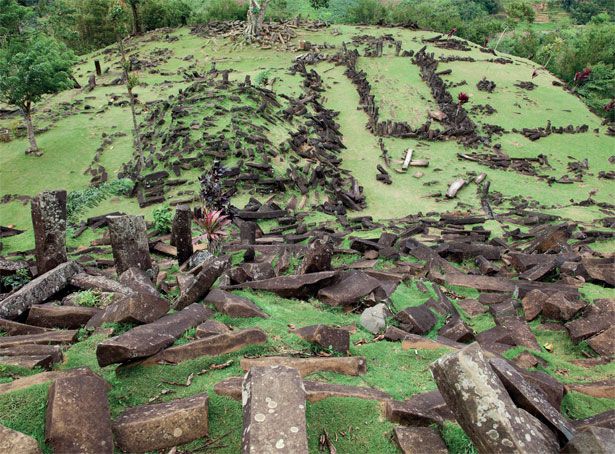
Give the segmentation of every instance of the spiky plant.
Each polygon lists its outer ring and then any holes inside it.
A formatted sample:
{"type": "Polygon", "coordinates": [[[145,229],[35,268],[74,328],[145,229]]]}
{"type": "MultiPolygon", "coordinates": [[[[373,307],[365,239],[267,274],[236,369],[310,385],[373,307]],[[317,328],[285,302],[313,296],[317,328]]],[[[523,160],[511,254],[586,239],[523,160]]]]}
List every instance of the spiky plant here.
{"type": "Polygon", "coordinates": [[[196,243],[206,240],[208,241],[208,250],[213,253],[217,250],[220,243],[223,238],[228,235],[227,228],[231,221],[227,215],[224,215],[222,210],[209,210],[202,208],[194,208],[193,217],[198,226],[200,227],[203,233],[192,240],[196,243]]]}

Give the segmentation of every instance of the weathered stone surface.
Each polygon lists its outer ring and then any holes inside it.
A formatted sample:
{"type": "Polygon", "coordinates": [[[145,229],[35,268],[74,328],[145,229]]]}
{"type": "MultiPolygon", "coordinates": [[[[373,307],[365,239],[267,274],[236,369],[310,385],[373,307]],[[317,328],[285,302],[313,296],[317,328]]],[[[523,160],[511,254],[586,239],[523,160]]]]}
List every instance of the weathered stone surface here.
{"type": "Polygon", "coordinates": [[[516,316],[507,316],[495,319],[497,324],[510,332],[514,342],[516,345],[523,346],[536,351],[540,351],[540,347],[535,337],[526,321],[516,316]]]}
{"type": "Polygon", "coordinates": [[[525,319],[528,321],[535,319],[541,312],[543,308],[545,300],[549,297],[544,293],[537,289],[535,289],[526,294],[522,301],[522,305],[524,312],[525,319]]]}
{"type": "Polygon", "coordinates": [[[559,440],[562,445],[568,442],[573,438],[575,431],[574,426],[560,414],[560,412],[550,405],[546,397],[541,390],[530,385],[518,371],[506,361],[500,358],[491,358],[490,363],[497,376],[502,382],[515,404],[543,422],[553,431],[557,434],[559,440]]]}
{"type": "Polygon", "coordinates": [[[27,319],[27,324],[49,328],[77,329],[87,324],[88,320],[101,311],[97,308],[76,306],[59,306],[48,304],[43,305],[34,305],[30,307],[27,319]]]}
{"type": "Polygon", "coordinates": [[[179,312],[165,316],[150,324],[138,326],[125,333],[99,343],[96,350],[98,364],[102,367],[115,363],[120,363],[154,355],[171,344],[188,329],[196,326],[211,316],[212,312],[200,304],[193,304],[179,312]]]}
{"type": "Polygon", "coordinates": [[[581,317],[565,324],[572,340],[576,342],[587,339],[609,328],[615,319],[615,299],[598,299],[594,304],[588,305],[581,317]]]}
{"type": "Polygon", "coordinates": [[[364,357],[321,357],[299,358],[276,356],[269,357],[249,358],[242,358],[240,363],[243,370],[247,371],[253,367],[265,367],[279,365],[293,368],[298,370],[302,377],[309,375],[316,372],[326,371],[355,376],[366,373],[366,361],[364,357]]]}
{"type": "Polygon", "coordinates": [[[204,263],[203,262],[201,271],[199,272],[194,281],[183,294],[181,294],[175,304],[175,309],[178,310],[185,308],[189,305],[197,302],[204,297],[208,293],[215,282],[223,273],[228,263],[228,259],[213,257],[204,263]]]}
{"type": "Polygon", "coordinates": [[[209,304],[213,304],[219,312],[221,312],[232,317],[254,317],[267,318],[268,316],[254,303],[247,298],[241,297],[219,289],[211,289],[207,295],[204,301],[209,304]]]}
{"type": "Polygon", "coordinates": [[[165,315],[169,309],[169,304],[164,298],[147,293],[137,293],[129,295],[115,293],[111,303],[101,310],[90,319],[87,324],[88,329],[98,327],[105,323],[133,323],[138,324],[151,323],[165,315]]]}
{"type": "Polygon", "coordinates": [[[10,260],[7,258],[0,256],[0,276],[9,276],[13,275],[22,269],[28,269],[29,267],[28,262],[21,260],[10,260]]]}
{"type": "Polygon", "coordinates": [[[462,309],[468,316],[473,317],[485,313],[488,309],[486,306],[474,299],[466,299],[462,300],[459,300],[458,304],[462,309]]]}
{"type": "Polygon", "coordinates": [[[396,427],[394,430],[394,439],[397,445],[403,454],[422,454],[426,453],[435,454],[448,454],[448,450],[444,442],[436,430],[428,427],[396,427]]]}
{"type": "Polygon", "coordinates": [[[455,417],[444,400],[440,392],[437,390],[414,395],[410,399],[403,401],[398,401],[392,400],[387,402],[385,406],[385,416],[390,421],[406,425],[417,426],[427,426],[433,424],[441,424],[446,420],[454,421],[455,417]]]}
{"type": "Polygon", "coordinates": [[[459,316],[454,316],[437,332],[442,336],[457,342],[469,342],[474,340],[474,335],[472,330],[465,323],[459,316]]]}
{"type": "Polygon", "coordinates": [[[615,451],[615,429],[611,429],[600,427],[589,427],[576,433],[576,435],[561,451],[562,454],[611,454],[615,451]]]}
{"type": "Polygon", "coordinates": [[[75,342],[79,331],[73,330],[53,330],[44,333],[28,335],[4,336],[0,336],[0,348],[13,347],[20,345],[33,344],[45,344],[49,345],[62,344],[67,344],[75,342]]]}
{"type": "Polygon", "coordinates": [[[309,273],[327,271],[331,270],[331,261],[333,253],[333,247],[331,242],[317,239],[309,245],[298,270],[297,274],[305,274],[309,273]]]}
{"type": "Polygon", "coordinates": [[[192,213],[189,206],[184,205],[177,206],[175,215],[173,219],[171,234],[172,239],[172,243],[177,249],[177,257],[179,265],[180,265],[187,261],[193,254],[192,233],[191,229],[192,223],[192,213]]]}
{"type": "Polygon", "coordinates": [[[58,345],[34,344],[25,344],[9,347],[4,347],[0,348],[0,356],[4,357],[15,356],[42,356],[49,357],[49,365],[62,362],[63,358],[62,348],[58,345]]]}
{"type": "Polygon", "coordinates": [[[35,254],[38,274],[43,274],[51,270],[61,264],[67,261],[66,240],[66,225],[67,213],[66,206],[67,194],[65,190],[59,191],[45,191],[40,193],[32,199],[31,206],[31,211],[35,242],[35,254]]]}
{"type": "Polygon", "coordinates": [[[81,271],[80,266],[74,262],[66,262],[47,272],[39,276],[22,287],[14,293],[8,296],[0,302],[0,317],[8,319],[13,319],[17,317],[34,304],[38,304],[43,302],[67,286],[70,278],[81,271]]]}
{"type": "Polygon", "coordinates": [[[15,431],[0,424],[0,453],[11,454],[11,453],[18,454],[38,454],[42,453],[37,442],[34,438],[20,432],[15,431]]]}
{"type": "Polygon", "coordinates": [[[283,366],[274,366],[270,367],[253,367],[247,374],[242,385],[243,419],[242,454],[286,452],[300,454],[307,454],[308,450],[305,409],[306,405],[306,392],[299,372],[295,369],[283,366]]]}
{"type": "Polygon", "coordinates": [[[36,368],[49,369],[53,366],[53,358],[49,355],[35,355],[13,356],[0,356],[0,365],[16,366],[25,369],[32,369],[36,368]]]}
{"type": "MultiPolygon", "coordinates": [[[[305,380],[303,381],[308,401],[313,402],[332,397],[342,397],[355,398],[385,402],[391,399],[391,396],[383,392],[373,388],[333,384],[317,381],[309,381],[305,380]]],[[[217,383],[214,387],[214,391],[220,395],[225,395],[239,401],[242,397],[241,392],[242,377],[233,377],[217,383]]]]}
{"type": "Polygon", "coordinates": [[[90,453],[95,454],[112,453],[114,448],[107,394],[108,385],[102,378],[87,370],[79,374],[57,378],[49,389],[46,417],[45,434],[46,440],[55,453],[90,453]]]}
{"type": "Polygon", "coordinates": [[[135,290],[105,276],[96,276],[85,273],[78,273],[71,277],[69,284],[75,287],[86,290],[96,290],[101,292],[105,292],[127,294],[133,294],[135,290]]]}
{"type": "Polygon", "coordinates": [[[437,320],[435,316],[427,306],[423,305],[419,305],[421,306],[409,307],[397,313],[395,317],[400,323],[400,328],[410,333],[423,335],[430,331],[435,324],[437,320]]]}
{"type": "Polygon", "coordinates": [[[224,289],[228,290],[246,288],[269,291],[286,298],[295,298],[308,297],[313,295],[321,288],[329,284],[337,275],[337,271],[325,271],[327,272],[313,273],[305,275],[298,275],[280,276],[262,281],[252,281],[237,285],[229,286],[224,289]]]}
{"type": "Polygon", "coordinates": [[[152,272],[153,267],[149,251],[149,247],[145,222],[142,216],[126,215],[120,216],[107,216],[111,243],[116,270],[117,274],[120,275],[125,271],[132,267],[136,267],[141,269],[146,272],[152,272]]]}
{"type": "Polygon", "coordinates": [[[514,360],[514,362],[518,367],[526,369],[532,368],[538,365],[539,363],[538,359],[532,353],[528,352],[521,352],[514,360]]]}
{"type": "Polygon", "coordinates": [[[73,369],[66,371],[46,371],[33,375],[15,379],[11,382],[5,383],[0,383],[0,395],[28,388],[37,385],[53,381],[60,377],[73,375],[83,373],[83,369],[73,369]]]}
{"type": "Polygon", "coordinates": [[[138,293],[150,294],[151,296],[162,297],[153,283],[151,278],[148,276],[146,272],[139,268],[135,267],[131,267],[122,273],[119,277],[119,282],[126,287],[138,293]]]}
{"type": "Polygon", "coordinates": [[[477,334],[476,338],[479,343],[483,348],[488,350],[492,350],[492,346],[504,344],[510,347],[515,345],[515,342],[511,332],[503,327],[498,326],[489,329],[477,334]]]}
{"type": "Polygon", "coordinates": [[[113,423],[113,431],[117,446],[124,452],[140,453],[165,449],[184,444],[207,435],[208,431],[208,394],[198,394],[193,396],[163,403],[139,406],[130,408],[121,414],[113,423]]]}
{"type": "Polygon", "coordinates": [[[177,364],[184,361],[204,356],[213,356],[233,352],[249,345],[263,343],[267,341],[267,336],[261,329],[255,328],[240,330],[199,339],[180,345],[168,348],[146,360],[143,364],[151,364],[155,363],[166,364],[177,364]]]}
{"type": "Polygon", "coordinates": [[[579,431],[592,426],[603,427],[611,429],[615,429],[615,409],[600,413],[591,417],[579,420],[574,420],[573,423],[577,430],[579,431]]]}
{"type": "Polygon", "coordinates": [[[244,221],[239,224],[240,230],[240,240],[242,244],[255,244],[256,240],[256,233],[259,225],[255,222],[249,221],[244,221]]]}
{"type": "Polygon", "coordinates": [[[551,406],[557,409],[561,408],[561,404],[564,394],[564,385],[550,375],[540,371],[528,371],[520,370],[520,372],[526,380],[535,388],[541,390],[546,397],[551,406]]]}
{"type": "Polygon", "coordinates": [[[554,453],[559,450],[554,435],[531,415],[516,407],[500,381],[492,370],[479,345],[474,343],[460,351],[443,356],[432,364],[432,371],[439,390],[454,414],[458,422],[473,442],[478,451],[485,454],[518,452],[523,453],[535,452],[554,453]]]}
{"type": "Polygon", "coordinates": [[[16,335],[35,334],[40,334],[49,331],[49,329],[41,327],[29,325],[13,321],[0,318],[0,331],[3,331],[10,336],[16,335]]]}
{"type": "Polygon", "coordinates": [[[392,315],[387,306],[383,303],[380,303],[372,307],[366,308],[361,315],[360,320],[361,324],[365,329],[374,334],[377,334],[386,328],[386,318],[392,315]]]}
{"type": "Polygon", "coordinates": [[[314,343],[326,350],[331,348],[335,351],[343,354],[347,354],[349,350],[350,340],[350,333],[346,330],[326,325],[319,324],[300,328],[293,332],[308,342],[314,343]]]}
{"type": "Polygon", "coordinates": [[[547,318],[564,321],[568,321],[572,318],[587,305],[580,301],[572,300],[566,297],[566,295],[560,292],[556,292],[544,301],[542,312],[542,315],[547,318]]]}
{"type": "Polygon", "coordinates": [[[582,266],[591,280],[605,283],[611,286],[615,286],[615,261],[612,256],[611,258],[600,259],[586,258],[582,258],[581,261],[582,266]]]}
{"type": "Polygon", "coordinates": [[[334,306],[345,306],[357,303],[363,298],[374,292],[381,290],[379,293],[379,299],[385,297],[384,291],[380,289],[380,282],[376,279],[361,271],[352,271],[344,276],[339,282],[331,286],[323,288],[318,292],[318,298],[325,303],[334,306]]]}
{"type": "Polygon", "coordinates": [[[588,343],[591,348],[601,355],[606,356],[615,356],[615,326],[611,326],[611,327],[599,334],[589,339],[588,343]]]}
{"type": "Polygon", "coordinates": [[[593,397],[615,399],[615,379],[586,383],[574,384],[569,384],[565,385],[565,388],[568,392],[573,391],[588,395],[593,397]]]}
{"type": "Polygon", "coordinates": [[[417,350],[428,350],[451,349],[457,349],[464,348],[466,344],[456,342],[442,336],[437,336],[435,340],[430,339],[416,334],[407,333],[402,339],[402,350],[408,350],[412,349],[417,350]]]}
{"type": "Polygon", "coordinates": [[[215,335],[227,333],[231,331],[229,327],[222,323],[215,320],[208,320],[203,323],[197,326],[195,336],[197,338],[203,338],[210,337],[215,335]]]}
{"type": "Polygon", "coordinates": [[[236,282],[256,281],[260,281],[273,278],[276,275],[271,263],[266,261],[267,262],[253,263],[245,263],[241,264],[239,269],[244,277],[236,282]]]}

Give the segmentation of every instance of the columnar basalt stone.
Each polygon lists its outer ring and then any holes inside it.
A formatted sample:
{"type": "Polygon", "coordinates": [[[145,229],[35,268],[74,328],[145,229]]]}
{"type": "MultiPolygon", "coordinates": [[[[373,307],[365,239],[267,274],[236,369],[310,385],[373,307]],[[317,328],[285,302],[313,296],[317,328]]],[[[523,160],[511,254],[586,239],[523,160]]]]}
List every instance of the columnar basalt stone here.
{"type": "Polygon", "coordinates": [[[58,306],[49,304],[43,305],[33,305],[30,309],[28,314],[27,323],[32,325],[49,328],[77,329],[87,324],[91,318],[101,311],[100,309],[91,307],[71,306],[58,306]]]}
{"type": "Polygon", "coordinates": [[[254,303],[247,298],[241,297],[219,289],[212,289],[207,295],[204,301],[208,304],[213,304],[218,311],[233,317],[254,317],[267,318],[268,316],[254,303]]]}
{"type": "Polygon", "coordinates": [[[318,325],[313,325],[297,329],[294,333],[307,341],[318,345],[325,350],[332,349],[338,353],[347,354],[349,350],[350,340],[350,335],[348,331],[341,328],[320,324],[318,325]]]}
{"type": "Polygon", "coordinates": [[[181,205],[177,207],[173,221],[171,234],[172,243],[177,249],[177,258],[180,265],[187,261],[193,255],[192,230],[192,213],[189,206],[181,205]]]}
{"type": "Polygon", "coordinates": [[[184,444],[207,435],[208,431],[208,394],[199,394],[190,397],[157,404],[146,405],[130,408],[121,414],[113,423],[113,431],[117,445],[124,452],[140,453],[165,449],[184,444]]]}
{"type": "Polygon", "coordinates": [[[104,380],[86,368],[82,373],[58,378],[49,389],[46,417],[45,434],[46,441],[52,448],[55,453],[75,453],[94,454],[113,453],[114,447],[107,393],[109,386],[104,380]]]}
{"type": "Polygon", "coordinates": [[[308,450],[305,412],[306,404],[306,394],[300,374],[296,369],[280,366],[254,367],[247,373],[242,386],[243,418],[242,453],[247,454],[259,453],[265,454],[281,452],[286,452],[296,454],[307,454],[308,450]]]}
{"type": "Polygon", "coordinates": [[[562,449],[561,454],[612,454],[615,450],[615,429],[611,429],[602,427],[588,427],[583,430],[578,432],[574,438],[562,449]]]}
{"type": "Polygon", "coordinates": [[[96,350],[98,364],[102,367],[115,363],[121,363],[154,355],[171,344],[187,330],[198,325],[211,316],[212,311],[199,304],[193,304],[179,312],[165,316],[152,323],[136,327],[125,333],[99,343],[96,350]]]}
{"type": "Polygon", "coordinates": [[[403,454],[422,454],[426,453],[435,454],[448,454],[448,450],[444,442],[436,430],[428,427],[396,427],[394,430],[394,439],[403,454]]]}
{"type": "Polygon", "coordinates": [[[112,298],[112,302],[103,309],[98,311],[87,321],[87,328],[95,328],[107,323],[134,323],[138,324],[149,323],[156,321],[167,313],[169,309],[168,301],[161,297],[146,293],[136,293],[131,295],[119,294],[114,294],[112,298]]]}
{"type": "Polygon", "coordinates": [[[142,216],[126,215],[120,216],[108,216],[108,221],[111,244],[115,263],[116,271],[118,275],[132,267],[136,267],[150,273],[153,267],[150,255],[145,221],[142,216]]]}
{"type": "Polygon", "coordinates": [[[66,240],[66,228],[67,212],[66,208],[67,192],[63,190],[58,191],[45,191],[40,193],[32,199],[31,206],[31,211],[35,240],[35,253],[38,273],[42,274],[47,272],[59,265],[67,261],[66,240]]]}
{"type": "Polygon", "coordinates": [[[67,286],[70,278],[81,271],[81,267],[76,262],[66,262],[39,276],[25,285],[15,292],[10,295],[0,302],[0,317],[11,319],[15,319],[30,307],[35,304],[43,303],[46,300],[67,286]]]}
{"type": "Polygon", "coordinates": [[[139,268],[135,267],[131,267],[120,275],[119,280],[120,283],[135,292],[143,294],[149,294],[157,297],[161,297],[152,280],[147,274],[146,272],[139,268]]]}
{"type": "Polygon", "coordinates": [[[300,358],[273,356],[268,357],[250,358],[242,358],[240,363],[243,370],[248,371],[253,367],[263,367],[276,365],[280,365],[297,369],[303,377],[316,372],[327,371],[356,376],[362,374],[366,373],[367,369],[366,365],[366,361],[364,357],[322,357],[300,358]]]}
{"type": "Polygon", "coordinates": [[[529,453],[533,452],[556,453],[559,449],[555,437],[543,424],[528,413],[516,407],[502,384],[491,368],[485,354],[478,344],[474,343],[460,351],[443,356],[432,364],[432,372],[439,390],[461,426],[473,442],[479,453],[529,453]]]}
{"type": "Polygon", "coordinates": [[[328,271],[331,269],[331,261],[333,253],[333,246],[329,241],[323,240],[317,240],[311,243],[302,261],[297,274],[303,274],[315,272],[328,271]]]}
{"type": "Polygon", "coordinates": [[[42,453],[35,439],[27,435],[8,428],[0,424],[0,453],[37,454],[42,453]]]}
{"type": "Polygon", "coordinates": [[[177,300],[174,306],[176,310],[179,310],[202,299],[208,293],[215,282],[222,274],[228,265],[228,258],[223,258],[213,257],[204,263],[202,269],[191,284],[186,290],[177,300]]]}
{"type": "Polygon", "coordinates": [[[255,244],[256,240],[257,224],[254,222],[248,221],[244,221],[240,223],[240,240],[242,244],[249,244],[247,245],[255,244]]]}

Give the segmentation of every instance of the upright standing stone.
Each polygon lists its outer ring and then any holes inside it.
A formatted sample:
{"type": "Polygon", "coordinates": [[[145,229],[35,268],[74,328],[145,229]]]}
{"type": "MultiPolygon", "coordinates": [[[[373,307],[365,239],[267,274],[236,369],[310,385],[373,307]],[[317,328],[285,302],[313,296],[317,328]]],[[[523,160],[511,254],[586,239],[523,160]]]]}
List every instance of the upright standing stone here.
{"type": "Polygon", "coordinates": [[[131,267],[137,267],[147,272],[153,268],[151,258],[149,254],[149,246],[146,231],[146,225],[143,217],[131,215],[124,215],[120,216],[108,216],[108,222],[111,242],[117,275],[120,275],[131,267]]]}
{"type": "Polygon", "coordinates": [[[174,219],[173,219],[171,236],[173,245],[177,248],[177,258],[180,265],[187,261],[193,255],[192,233],[191,229],[192,223],[192,213],[190,209],[187,205],[181,205],[177,207],[174,219]]]}
{"type": "Polygon", "coordinates": [[[67,195],[66,191],[62,190],[60,191],[45,191],[40,193],[32,199],[31,208],[31,213],[35,239],[35,251],[38,274],[42,274],[67,261],[66,240],[66,229],[67,211],[66,207],[67,195]]]}
{"type": "Polygon", "coordinates": [[[256,240],[257,223],[249,221],[245,221],[240,224],[240,240],[242,244],[255,244],[256,240]]]}
{"type": "Polygon", "coordinates": [[[242,454],[267,454],[280,453],[307,454],[308,450],[305,409],[306,405],[306,394],[302,379],[297,369],[281,366],[253,367],[247,374],[242,385],[243,419],[242,454]]]}
{"type": "Polygon", "coordinates": [[[516,407],[501,382],[491,368],[483,351],[476,342],[460,351],[443,356],[432,364],[432,372],[439,390],[459,423],[481,454],[516,453],[556,453],[559,449],[554,434],[539,421],[528,413],[516,407]]]}
{"type": "Polygon", "coordinates": [[[50,444],[54,453],[73,453],[94,454],[113,453],[113,438],[107,394],[108,384],[100,377],[86,369],[81,373],[59,378],[52,384],[49,390],[45,430],[46,441],[50,444]]]}

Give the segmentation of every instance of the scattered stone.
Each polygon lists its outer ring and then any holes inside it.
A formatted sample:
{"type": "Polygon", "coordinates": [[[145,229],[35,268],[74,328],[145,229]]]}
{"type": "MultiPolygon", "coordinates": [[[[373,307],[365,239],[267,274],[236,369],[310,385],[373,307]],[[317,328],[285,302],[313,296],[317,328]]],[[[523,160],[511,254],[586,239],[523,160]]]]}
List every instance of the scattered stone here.
{"type": "Polygon", "coordinates": [[[430,331],[433,326],[435,325],[437,320],[435,316],[427,306],[424,303],[423,305],[407,308],[397,313],[395,317],[400,323],[400,328],[410,333],[423,335],[430,331]]]}
{"type": "Polygon", "coordinates": [[[564,386],[567,391],[573,391],[597,398],[602,398],[615,399],[615,379],[607,380],[589,383],[573,384],[568,384],[564,386]]]}
{"type": "Polygon", "coordinates": [[[545,300],[542,311],[542,315],[547,318],[563,321],[567,321],[571,319],[581,310],[587,305],[580,301],[574,301],[566,297],[566,295],[560,292],[557,292],[545,300]]]}
{"type": "Polygon", "coordinates": [[[67,344],[75,342],[79,331],[73,330],[52,330],[40,334],[7,336],[0,336],[0,348],[12,347],[29,344],[44,344],[48,345],[67,344]]]}
{"type": "Polygon", "coordinates": [[[273,356],[268,357],[248,358],[241,358],[241,366],[244,371],[248,371],[251,367],[265,367],[278,365],[293,368],[298,370],[302,377],[318,372],[325,371],[355,376],[363,374],[367,372],[366,361],[364,357],[322,357],[300,358],[273,356]]]}
{"type": "Polygon", "coordinates": [[[576,435],[561,451],[562,454],[610,454],[615,452],[615,429],[611,429],[600,427],[589,427],[576,433],[576,435]]]}
{"type": "Polygon", "coordinates": [[[397,423],[413,426],[428,426],[432,424],[441,424],[446,420],[454,421],[455,417],[447,405],[439,391],[437,390],[414,395],[410,399],[403,401],[398,401],[392,400],[387,402],[385,406],[385,415],[388,420],[397,423]]]}
{"type": "Polygon", "coordinates": [[[589,339],[588,342],[589,346],[599,354],[605,356],[615,356],[615,326],[611,326],[611,327],[599,334],[589,339]]]}
{"type": "Polygon", "coordinates": [[[208,304],[213,304],[219,312],[221,312],[232,317],[241,317],[239,318],[253,317],[268,318],[268,315],[263,312],[258,306],[247,298],[241,297],[219,289],[212,289],[207,295],[204,301],[208,304]]]}
{"type": "Polygon", "coordinates": [[[208,320],[203,323],[197,326],[196,330],[195,337],[199,339],[213,336],[215,335],[227,333],[231,331],[229,327],[222,323],[214,320],[208,320]]]}
{"type": "Polygon", "coordinates": [[[569,322],[565,324],[571,338],[575,343],[589,338],[609,328],[615,318],[615,299],[599,299],[593,304],[588,305],[581,317],[569,322]]]}
{"type": "Polygon", "coordinates": [[[71,277],[70,281],[70,285],[85,290],[96,290],[101,292],[118,293],[130,295],[134,293],[134,290],[114,280],[104,276],[96,276],[80,272],[71,277]]]}
{"type": "Polygon", "coordinates": [[[312,273],[305,275],[298,275],[280,276],[261,281],[253,281],[231,286],[227,286],[224,290],[229,290],[247,288],[258,290],[270,291],[284,298],[300,298],[314,295],[318,290],[327,285],[337,276],[337,271],[325,271],[327,272],[312,273]]]}
{"type": "Polygon", "coordinates": [[[63,190],[61,191],[45,191],[40,193],[32,199],[31,206],[31,211],[35,242],[35,253],[38,273],[42,274],[46,273],[61,264],[67,262],[66,240],[67,212],[66,206],[67,192],[63,190]]]}
{"type": "Polygon", "coordinates": [[[461,308],[468,316],[473,317],[484,313],[489,309],[478,301],[474,299],[464,299],[457,302],[461,308]]]}
{"type": "Polygon", "coordinates": [[[542,312],[545,300],[548,298],[541,290],[535,289],[526,294],[522,301],[522,305],[524,312],[525,320],[530,321],[534,319],[542,312]]]}
{"type": "Polygon", "coordinates": [[[0,331],[4,331],[7,335],[12,336],[17,335],[36,334],[46,333],[49,329],[41,327],[29,325],[13,321],[0,318],[0,331]]]}
{"type": "Polygon", "coordinates": [[[39,447],[37,442],[34,438],[27,435],[8,428],[0,424],[0,452],[8,454],[12,453],[19,454],[41,454],[42,452],[39,447]]]}
{"type": "Polygon", "coordinates": [[[301,454],[307,454],[308,450],[305,409],[306,405],[306,392],[299,372],[295,369],[283,366],[273,366],[271,367],[253,367],[247,374],[242,385],[243,417],[242,453],[264,453],[285,452],[301,454]]]}
{"type": "Polygon", "coordinates": [[[193,396],[163,403],[146,405],[130,408],[119,415],[113,423],[113,431],[117,445],[122,451],[127,452],[141,453],[166,449],[193,441],[208,434],[208,394],[198,394],[193,396]]]}
{"type": "Polygon", "coordinates": [[[331,286],[323,288],[318,292],[318,298],[325,303],[334,306],[344,306],[353,305],[374,292],[378,293],[378,299],[382,299],[386,296],[380,287],[380,282],[376,279],[361,271],[352,271],[343,276],[339,282],[331,286]]]}
{"type": "Polygon", "coordinates": [[[293,332],[306,341],[316,344],[325,350],[331,349],[342,354],[348,354],[350,342],[350,335],[347,330],[326,325],[318,324],[297,329],[293,332]]]}
{"type": "Polygon", "coordinates": [[[386,328],[386,318],[392,315],[387,306],[383,303],[380,303],[372,307],[365,309],[361,315],[360,320],[362,326],[368,331],[374,334],[378,334],[386,328]]]}
{"type": "Polygon", "coordinates": [[[153,267],[150,255],[145,221],[142,216],[126,215],[120,216],[108,216],[107,219],[116,270],[118,275],[132,267],[137,267],[148,273],[153,277],[153,267]]]}
{"type": "Polygon", "coordinates": [[[130,295],[120,294],[113,294],[112,302],[92,317],[87,324],[87,328],[93,328],[101,326],[105,323],[127,323],[140,324],[151,323],[157,320],[166,314],[169,309],[169,304],[164,298],[148,293],[138,293],[130,295]]]}
{"type": "Polygon", "coordinates": [[[120,275],[119,280],[120,284],[138,293],[147,294],[157,297],[162,297],[153,283],[151,278],[148,276],[146,272],[139,268],[135,267],[131,267],[120,275]]]}
{"type": "Polygon", "coordinates": [[[461,318],[461,317],[457,315],[451,318],[437,333],[442,336],[451,340],[462,343],[466,342],[470,342],[474,340],[474,334],[471,328],[469,328],[461,318]]]}
{"type": "Polygon", "coordinates": [[[331,261],[333,253],[333,245],[328,241],[318,239],[310,244],[304,256],[300,266],[296,274],[305,274],[309,273],[327,271],[331,270],[331,261]]]}
{"type": "Polygon", "coordinates": [[[202,299],[208,293],[215,282],[223,273],[228,263],[227,258],[219,258],[213,257],[201,265],[202,269],[196,277],[194,281],[185,292],[179,297],[174,306],[176,310],[180,310],[202,299]]]}
{"type": "Polygon", "coordinates": [[[101,311],[97,308],[74,306],[59,306],[48,304],[44,305],[34,305],[30,308],[27,319],[27,324],[48,328],[77,329],[86,325],[91,318],[101,311]]]}
{"type": "Polygon", "coordinates": [[[428,452],[435,454],[448,454],[448,450],[444,442],[436,430],[428,427],[396,427],[394,430],[394,439],[403,454],[423,454],[428,452]]]}

